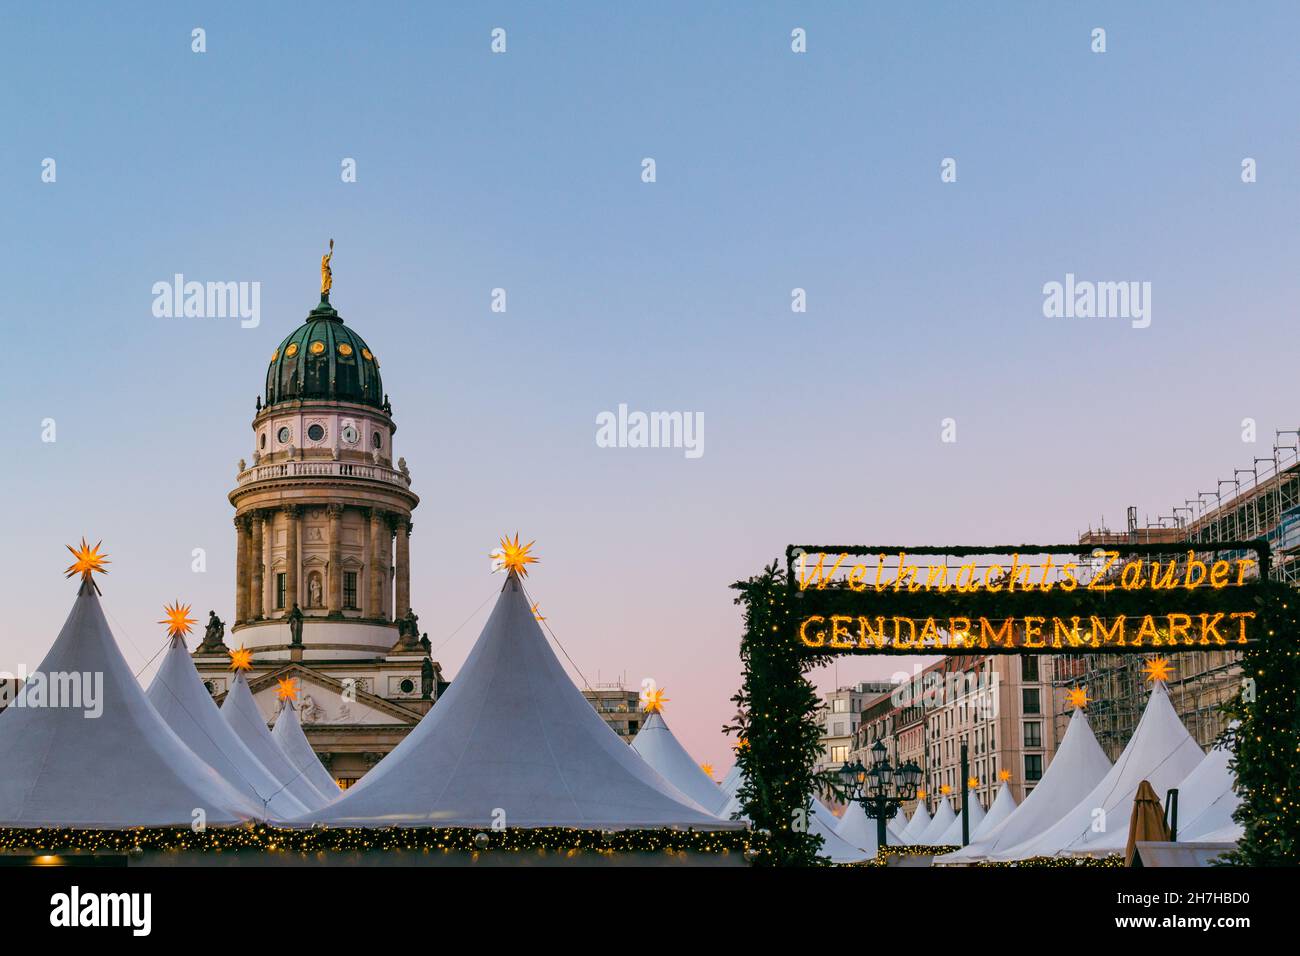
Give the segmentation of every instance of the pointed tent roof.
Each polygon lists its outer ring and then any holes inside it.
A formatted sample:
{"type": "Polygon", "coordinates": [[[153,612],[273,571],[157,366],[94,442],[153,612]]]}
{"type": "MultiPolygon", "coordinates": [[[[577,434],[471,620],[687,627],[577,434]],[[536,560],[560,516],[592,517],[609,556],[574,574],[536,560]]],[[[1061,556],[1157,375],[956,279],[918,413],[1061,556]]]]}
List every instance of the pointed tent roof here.
{"type": "Polygon", "coordinates": [[[869,818],[860,802],[853,800],[849,803],[839,821],[836,832],[841,838],[872,856],[878,853],[877,822],[869,818]]]}
{"type": "Polygon", "coordinates": [[[928,828],[932,822],[924,798],[917,801],[912,818],[903,829],[901,833],[902,843],[906,845],[915,845],[919,843],[918,839],[928,828]]]}
{"type": "Polygon", "coordinates": [[[595,828],[684,827],[719,829],[740,826],[709,815],[654,771],[615,734],[568,678],[535,620],[517,573],[512,570],[473,650],[443,697],[406,738],[363,778],[316,818],[324,824],[371,826],[395,825],[488,826],[497,807],[504,812],[507,827],[569,826],[595,828]]]}
{"type": "Polygon", "coordinates": [[[1234,788],[1235,776],[1228,766],[1233,753],[1224,745],[1213,748],[1196,767],[1177,785],[1179,792],[1178,815],[1178,842],[1197,842],[1209,833],[1230,827],[1235,828],[1237,840],[1244,834],[1244,828],[1231,817],[1242,801],[1234,788]]]}
{"type": "Polygon", "coordinates": [[[906,841],[902,838],[909,821],[900,804],[894,815],[887,823],[887,834],[888,842],[892,845],[903,845],[906,841]]]}
{"type": "Polygon", "coordinates": [[[940,804],[932,818],[930,824],[915,841],[918,846],[933,846],[944,845],[942,839],[953,822],[955,815],[947,795],[941,795],[940,804]]]}
{"type": "Polygon", "coordinates": [[[704,772],[671,732],[660,711],[656,710],[648,714],[631,745],[632,749],[666,780],[712,814],[719,814],[729,797],[704,772]]]}
{"type": "Polygon", "coordinates": [[[1037,836],[1060,820],[1068,808],[1073,806],[1104,777],[1111,767],[1111,762],[1096,740],[1082,708],[1075,708],[1062,741],[1042,778],[1021,804],[997,826],[984,832],[978,840],[959,851],[936,858],[935,862],[941,864],[970,862],[995,856],[1037,836]]]}
{"type": "Polygon", "coordinates": [[[274,818],[285,819],[304,813],[307,808],[276,779],[242,742],[224,719],[204,685],[186,648],[183,636],[178,635],[173,638],[146,695],[161,717],[192,751],[226,780],[274,818]]]}
{"type": "Polygon", "coordinates": [[[1003,781],[995,798],[990,808],[983,818],[978,827],[973,828],[971,832],[971,844],[976,843],[998,826],[1018,807],[1008,783],[1003,781]]]}
{"type": "Polygon", "coordinates": [[[295,768],[324,796],[330,800],[337,798],[341,791],[336,782],[322,764],[305,735],[296,712],[296,708],[291,700],[284,699],[271,732],[272,738],[295,768]]]}
{"type": "Polygon", "coordinates": [[[998,859],[1023,859],[1039,856],[1123,853],[1127,839],[1128,824],[1138,786],[1145,778],[1160,795],[1186,776],[1204,757],[1200,747],[1188,733],[1173,708],[1163,682],[1157,681],[1132,737],[1117,761],[1103,779],[1054,825],[1037,837],[997,855],[998,859]],[[1105,812],[1106,830],[1100,833],[1093,830],[1097,808],[1105,812]]]}
{"type": "Polygon", "coordinates": [[[238,736],[259,760],[288,791],[308,808],[309,813],[317,811],[328,802],[328,798],[319,792],[306,776],[291,764],[288,758],[273,738],[252,695],[242,671],[236,671],[229,690],[221,706],[222,715],[238,736]]]}
{"type": "Polygon", "coordinates": [[[264,812],[232,787],[183,743],[150,705],[110,632],[92,582],[84,580],[71,612],[46,657],[0,721],[0,825],[13,827],[68,826],[115,829],[136,826],[191,825],[195,810],[204,810],[208,824],[233,823],[264,816],[264,812]],[[37,675],[92,674],[93,707],[49,706],[34,706],[49,676],[37,680],[37,675]],[[88,715],[96,708],[103,708],[96,718],[88,715]]]}
{"type": "MultiPolygon", "coordinates": [[[[976,794],[972,790],[969,794],[970,803],[968,833],[971,842],[976,831],[985,818],[985,812],[976,794]]],[[[960,812],[954,812],[954,819],[952,823],[939,839],[938,845],[962,845],[962,821],[960,812]]]]}
{"type": "Polygon", "coordinates": [[[735,795],[741,785],[743,778],[743,774],[738,763],[735,763],[725,776],[720,785],[720,790],[729,798],[735,795]]]}
{"type": "Polygon", "coordinates": [[[867,852],[840,836],[835,829],[836,819],[828,807],[814,795],[809,806],[809,832],[823,837],[823,843],[818,855],[829,858],[833,863],[850,863],[862,861],[874,855],[874,851],[867,852]]]}

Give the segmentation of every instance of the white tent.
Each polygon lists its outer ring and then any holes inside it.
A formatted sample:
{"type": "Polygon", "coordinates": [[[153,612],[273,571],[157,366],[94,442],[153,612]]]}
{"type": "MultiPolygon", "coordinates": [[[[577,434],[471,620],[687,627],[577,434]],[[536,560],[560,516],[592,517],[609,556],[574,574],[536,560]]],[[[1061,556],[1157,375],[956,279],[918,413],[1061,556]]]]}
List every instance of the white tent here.
{"type": "Polygon", "coordinates": [[[317,811],[328,802],[328,798],[317,790],[307,777],[290,763],[288,758],[273,738],[248,686],[243,671],[236,671],[221,709],[222,715],[237,735],[257,758],[290,793],[307,807],[309,813],[317,811]]]}
{"type": "Polygon", "coordinates": [[[341,791],[334,779],[325,768],[308,741],[302,728],[292,701],[286,698],[281,702],[281,708],[271,732],[272,738],[287,758],[290,764],[296,769],[324,796],[330,800],[337,798],[341,791]]]}
{"type": "Polygon", "coordinates": [[[720,786],[720,790],[729,798],[734,796],[740,787],[743,780],[743,774],[738,763],[735,763],[725,776],[720,786]]]}
{"type": "Polygon", "coordinates": [[[8,827],[64,826],[111,829],[139,826],[191,825],[199,811],[208,824],[235,823],[265,814],[198,758],[167,725],[147,699],[115,642],[92,584],[84,580],[72,609],[50,651],[0,718],[0,825],[8,827]]]}
{"type": "Polygon", "coordinates": [[[868,852],[841,837],[836,831],[836,817],[815,795],[810,802],[809,811],[809,832],[824,838],[818,855],[829,858],[833,863],[851,863],[863,861],[875,855],[874,850],[868,852]]]}
{"type": "Polygon", "coordinates": [[[618,737],[567,677],[535,619],[516,571],[511,570],[493,611],[462,669],[440,701],[389,755],[315,819],[327,825],[383,826],[387,825],[488,826],[498,820],[510,827],[568,826],[590,828],[692,827],[711,830],[741,826],[710,815],[657,774],[618,737]]]}
{"type": "Polygon", "coordinates": [[[906,841],[902,838],[909,821],[900,804],[894,815],[887,823],[887,837],[890,845],[904,845],[906,841]]]}
{"type": "Polygon", "coordinates": [[[161,717],[195,754],[272,817],[286,819],[304,813],[307,808],[283,787],[238,737],[224,719],[204,685],[186,648],[183,635],[175,635],[146,695],[161,717]]]}
{"type": "MultiPolygon", "coordinates": [[[[873,856],[878,852],[878,838],[877,821],[869,818],[860,802],[854,800],[849,802],[836,827],[837,834],[849,843],[865,851],[868,855],[873,856]]],[[[887,842],[894,842],[891,838],[887,835],[887,842]]]]}
{"type": "Polygon", "coordinates": [[[914,841],[917,846],[934,846],[945,845],[942,839],[951,825],[955,817],[952,807],[947,795],[942,795],[940,799],[939,806],[932,818],[930,824],[914,841]]]}
{"type": "Polygon", "coordinates": [[[914,845],[919,843],[918,839],[929,827],[932,821],[923,798],[917,801],[912,818],[902,830],[900,845],[914,845]]]}
{"type": "Polygon", "coordinates": [[[1059,747],[1042,778],[1021,804],[997,826],[982,833],[979,839],[959,851],[936,858],[936,864],[963,863],[991,857],[1036,837],[1054,824],[1104,777],[1111,767],[1111,763],[1095,738],[1083,710],[1075,708],[1059,747]]]}
{"type": "Polygon", "coordinates": [[[1122,754],[1104,778],[1055,824],[1037,837],[993,855],[997,859],[1025,859],[1040,856],[1123,853],[1137,787],[1145,778],[1159,795],[1184,778],[1205,757],[1196,742],[1187,732],[1171,705],[1163,682],[1155,681],[1150,697],[1137,726],[1122,754]]]}
{"type": "Polygon", "coordinates": [[[641,727],[631,745],[632,749],[666,780],[712,814],[719,814],[728,801],[728,796],[701,768],[679,742],[666,723],[661,712],[656,710],[647,714],[641,727]]]}
{"type": "Polygon", "coordinates": [[[1226,747],[1214,747],[1204,758],[1178,785],[1178,842],[1194,842],[1204,839],[1206,834],[1222,830],[1234,835],[1232,841],[1237,842],[1244,833],[1242,825],[1233,821],[1232,815],[1242,801],[1234,788],[1234,775],[1228,766],[1233,753],[1226,747]]]}
{"type": "MultiPolygon", "coordinates": [[[[973,841],[973,836],[979,826],[985,818],[985,812],[978,798],[974,792],[969,792],[969,798],[970,804],[968,830],[968,843],[973,841]]],[[[962,817],[960,812],[955,812],[953,822],[939,839],[938,845],[949,845],[962,846],[962,817]]]]}
{"type": "Polygon", "coordinates": [[[1008,783],[1004,780],[990,808],[983,818],[978,827],[973,828],[970,841],[972,845],[982,839],[1005,820],[1018,807],[1008,783]]]}

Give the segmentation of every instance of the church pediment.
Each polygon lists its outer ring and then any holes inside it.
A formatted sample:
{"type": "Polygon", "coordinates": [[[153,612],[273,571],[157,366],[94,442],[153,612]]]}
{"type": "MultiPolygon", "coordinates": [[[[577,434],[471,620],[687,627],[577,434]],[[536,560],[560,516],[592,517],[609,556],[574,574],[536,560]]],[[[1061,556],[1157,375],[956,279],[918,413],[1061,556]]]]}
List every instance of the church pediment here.
{"type": "Polygon", "coordinates": [[[353,683],[316,670],[299,662],[293,662],[249,680],[249,688],[261,711],[268,716],[278,711],[277,687],[280,680],[296,678],[299,684],[298,713],[301,724],[311,726],[355,726],[405,724],[413,725],[419,722],[421,715],[377,696],[366,688],[366,678],[353,683]]]}

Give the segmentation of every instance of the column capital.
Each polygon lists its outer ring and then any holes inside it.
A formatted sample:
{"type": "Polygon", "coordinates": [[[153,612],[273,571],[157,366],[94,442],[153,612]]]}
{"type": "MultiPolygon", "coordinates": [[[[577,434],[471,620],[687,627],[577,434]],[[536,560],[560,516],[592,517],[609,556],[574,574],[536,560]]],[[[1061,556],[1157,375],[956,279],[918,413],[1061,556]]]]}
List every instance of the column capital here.
{"type": "Polygon", "coordinates": [[[337,503],[332,503],[327,506],[327,511],[329,520],[334,521],[341,519],[344,511],[344,505],[337,503]]]}
{"type": "Polygon", "coordinates": [[[238,532],[248,533],[251,529],[251,520],[249,514],[238,514],[233,519],[234,526],[238,532]]]}
{"type": "Polygon", "coordinates": [[[292,517],[297,516],[301,511],[300,506],[293,504],[285,504],[280,506],[280,510],[286,515],[292,517]]]}

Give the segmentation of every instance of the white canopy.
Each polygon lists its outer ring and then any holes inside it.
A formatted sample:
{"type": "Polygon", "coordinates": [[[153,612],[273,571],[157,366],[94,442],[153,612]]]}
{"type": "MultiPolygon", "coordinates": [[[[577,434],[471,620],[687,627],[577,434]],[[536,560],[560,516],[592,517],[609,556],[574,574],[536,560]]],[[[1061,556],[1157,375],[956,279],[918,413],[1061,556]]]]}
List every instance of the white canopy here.
{"type": "Polygon", "coordinates": [[[698,765],[673,734],[659,711],[648,713],[631,745],[632,749],[666,780],[712,814],[720,814],[729,797],[698,765]]]}
{"type": "Polygon", "coordinates": [[[226,782],[218,772],[199,759],[164,722],[146,698],[114,640],[93,587],[84,581],[67,620],[41,665],[23,685],[14,703],[0,716],[0,825],[10,827],[64,826],[111,829],[139,826],[191,825],[200,810],[208,824],[233,823],[263,816],[263,811],[226,782]]]}
{"type": "MultiPolygon", "coordinates": [[[[869,818],[860,802],[852,800],[848,804],[839,821],[836,831],[841,838],[864,851],[870,856],[876,855],[878,851],[877,821],[869,818]]],[[[887,842],[892,842],[887,833],[887,842]]]]}
{"type": "Polygon", "coordinates": [[[307,777],[290,763],[288,758],[273,738],[248,686],[243,672],[237,670],[221,708],[222,715],[237,735],[259,760],[290,793],[307,807],[309,813],[317,811],[328,802],[328,798],[317,790],[307,777]]]}
{"type": "Polygon", "coordinates": [[[1084,712],[1076,707],[1072,715],[1061,743],[1042,778],[1021,804],[1000,824],[982,834],[978,840],[959,851],[936,858],[936,864],[960,863],[993,857],[1037,836],[1054,824],[1107,774],[1112,765],[1092,733],[1084,712]]]}
{"type": "Polygon", "coordinates": [[[1025,859],[1040,856],[1087,854],[1102,855],[1124,852],[1136,789],[1142,780],[1148,780],[1158,794],[1162,794],[1186,776],[1204,757],[1200,747],[1187,732],[1171,705],[1163,682],[1156,681],[1144,712],[1125,750],[1104,778],[1055,824],[1037,837],[993,856],[998,859],[1025,859]]]}
{"type": "Polygon", "coordinates": [[[971,845],[983,838],[1002,823],[1018,807],[1008,783],[1004,780],[990,808],[979,825],[971,831],[971,845]]]}
{"type": "Polygon", "coordinates": [[[914,845],[919,843],[918,839],[929,827],[932,821],[923,798],[917,801],[912,818],[902,830],[900,843],[904,845],[914,845]]]}
{"type": "Polygon", "coordinates": [[[836,831],[835,826],[837,821],[832,812],[815,795],[810,802],[809,813],[809,832],[821,836],[824,840],[818,855],[829,858],[833,863],[851,863],[863,861],[875,855],[874,850],[868,852],[841,837],[836,831]]]}
{"type": "Polygon", "coordinates": [[[224,719],[198,674],[192,659],[186,649],[183,636],[174,636],[146,695],[162,718],[195,754],[272,817],[286,819],[304,813],[307,808],[278,781],[241,741],[224,719]]]}
{"type": "Polygon", "coordinates": [[[322,764],[303,732],[292,700],[284,699],[271,732],[272,738],[287,758],[290,764],[297,770],[324,796],[330,800],[337,798],[341,791],[334,779],[322,764]]]}
{"type": "Polygon", "coordinates": [[[921,846],[932,846],[945,845],[942,839],[953,822],[955,815],[947,795],[942,795],[939,805],[928,827],[915,839],[914,844],[921,846]]]}
{"type": "Polygon", "coordinates": [[[718,829],[742,826],[710,815],[657,774],[616,735],[566,676],[534,617],[516,572],[512,570],[478,641],[445,695],[389,755],[324,811],[312,817],[326,824],[372,826],[394,825],[489,826],[497,819],[510,827],[566,826],[599,828],[684,827],[718,829]]]}
{"type": "Polygon", "coordinates": [[[734,763],[732,767],[728,772],[720,785],[720,790],[729,798],[735,795],[741,785],[743,778],[743,774],[738,763],[734,763]]]}
{"type": "MultiPolygon", "coordinates": [[[[979,826],[985,818],[985,812],[976,794],[972,790],[968,798],[970,802],[968,830],[968,834],[971,838],[969,842],[973,842],[973,836],[979,826]]],[[[962,818],[960,812],[954,812],[954,820],[938,841],[938,845],[949,845],[962,846],[962,818]]]]}
{"type": "Polygon", "coordinates": [[[1214,747],[1178,786],[1178,842],[1194,842],[1205,839],[1206,834],[1222,830],[1234,835],[1233,842],[1238,841],[1244,833],[1242,825],[1233,821],[1232,815],[1242,801],[1234,789],[1235,776],[1229,768],[1232,753],[1227,747],[1214,747]]]}
{"type": "Polygon", "coordinates": [[[906,841],[902,838],[909,821],[900,804],[894,815],[887,823],[887,837],[890,845],[904,845],[906,841]]]}

